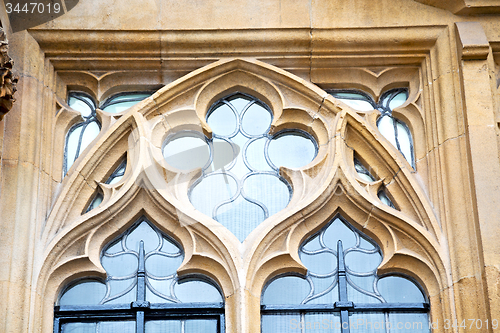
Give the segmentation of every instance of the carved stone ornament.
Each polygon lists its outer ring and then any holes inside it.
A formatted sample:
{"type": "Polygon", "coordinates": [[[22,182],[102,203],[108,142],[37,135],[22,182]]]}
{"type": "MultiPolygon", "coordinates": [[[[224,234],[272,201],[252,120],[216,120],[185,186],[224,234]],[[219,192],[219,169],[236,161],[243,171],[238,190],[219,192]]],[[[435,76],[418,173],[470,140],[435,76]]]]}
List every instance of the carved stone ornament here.
{"type": "Polygon", "coordinates": [[[13,65],[13,61],[7,53],[8,49],[8,41],[6,37],[5,33],[1,27],[0,30],[0,121],[3,119],[4,115],[8,113],[12,107],[15,100],[12,95],[16,92],[16,85],[18,81],[18,77],[14,75],[12,71],[13,65]]]}

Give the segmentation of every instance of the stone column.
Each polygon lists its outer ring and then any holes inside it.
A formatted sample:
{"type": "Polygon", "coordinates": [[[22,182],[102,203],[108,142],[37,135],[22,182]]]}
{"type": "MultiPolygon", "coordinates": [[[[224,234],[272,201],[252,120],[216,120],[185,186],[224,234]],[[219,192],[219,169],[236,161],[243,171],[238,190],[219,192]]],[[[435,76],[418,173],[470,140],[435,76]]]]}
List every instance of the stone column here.
{"type": "Polygon", "coordinates": [[[478,258],[484,268],[482,276],[474,276],[478,285],[484,284],[483,292],[489,299],[490,314],[485,313],[483,318],[461,318],[465,319],[480,319],[484,320],[500,319],[500,300],[499,296],[500,276],[500,169],[493,100],[487,58],[491,57],[490,46],[482,27],[478,22],[461,22],[456,24],[457,40],[461,74],[462,91],[466,130],[466,136],[469,154],[470,183],[474,210],[474,220],[468,221],[475,226],[480,250],[482,250],[482,258],[478,258]]]}

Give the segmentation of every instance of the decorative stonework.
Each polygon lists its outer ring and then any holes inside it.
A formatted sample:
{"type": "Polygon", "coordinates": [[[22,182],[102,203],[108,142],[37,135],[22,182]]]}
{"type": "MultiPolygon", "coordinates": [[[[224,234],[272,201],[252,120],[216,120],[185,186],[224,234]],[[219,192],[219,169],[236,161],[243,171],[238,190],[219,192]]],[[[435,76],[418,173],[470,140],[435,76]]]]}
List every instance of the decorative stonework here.
{"type": "Polygon", "coordinates": [[[9,56],[7,52],[8,50],[8,41],[5,34],[4,30],[0,28],[0,121],[3,119],[4,115],[8,113],[12,107],[15,100],[12,95],[16,92],[16,85],[18,81],[18,77],[14,75],[12,71],[13,65],[13,60],[9,56]]]}

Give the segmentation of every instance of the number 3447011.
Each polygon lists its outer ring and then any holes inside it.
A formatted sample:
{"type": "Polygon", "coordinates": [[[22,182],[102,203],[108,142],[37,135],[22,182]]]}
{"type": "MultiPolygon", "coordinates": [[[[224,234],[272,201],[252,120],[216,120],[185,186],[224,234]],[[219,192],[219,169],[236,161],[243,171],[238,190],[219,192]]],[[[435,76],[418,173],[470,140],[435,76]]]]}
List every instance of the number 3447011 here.
{"type": "Polygon", "coordinates": [[[61,5],[58,3],[53,3],[49,2],[45,4],[46,3],[40,3],[37,2],[33,3],[26,3],[22,4],[18,3],[5,3],[6,10],[8,14],[15,13],[21,14],[24,13],[28,14],[59,13],[61,10],[61,5]]]}

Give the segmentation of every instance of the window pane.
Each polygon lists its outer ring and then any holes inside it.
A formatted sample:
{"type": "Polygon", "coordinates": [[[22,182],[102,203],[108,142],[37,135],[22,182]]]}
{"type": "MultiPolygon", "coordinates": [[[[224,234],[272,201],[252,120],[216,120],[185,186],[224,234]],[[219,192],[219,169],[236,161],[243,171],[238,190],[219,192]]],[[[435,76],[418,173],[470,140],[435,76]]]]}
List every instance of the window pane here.
{"type": "Polygon", "coordinates": [[[397,148],[397,146],[394,127],[394,119],[390,116],[383,116],[379,119],[378,124],[378,128],[380,132],[393,146],[397,148]]]}
{"type": "Polygon", "coordinates": [[[401,151],[407,161],[412,165],[413,165],[412,147],[412,141],[411,137],[409,133],[409,130],[405,124],[398,120],[397,125],[397,131],[398,139],[401,151]]]}
{"type": "Polygon", "coordinates": [[[217,320],[186,320],[185,325],[185,333],[209,333],[213,332],[216,333],[217,331],[217,320]]]}
{"type": "Polygon", "coordinates": [[[81,145],[79,153],[83,152],[88,145],[97,137],[100,131],[100,128],[96,120],[88,124],[83,130],[83,137],[82,135],[81,145]]]}
{"type": "Polygon", "coordinates": [[[424,313],[416,313],[412,314],[406,313],[390,313],[389,315],[391,327],[391,333],[395,332],[398,333],[425,333],[430,332],[428,315],[424,313]]]}
{"type": "Polygon", "coordinates": [[[102,258],[101,262],[108,275],[115,277],[120,277],[132,275],[136,273],[138,266],[138,259],[136,255],[129,253],[120,253],[122,254],[109,256],[105,254],[102,258]]]}
{"type": "Polygon", "coordinates": [[[379,292],[383,295],[386,301],[392,303],[420,303],[425,302],[424,296],[418,287],[411,281],[402,277],[396,276],[389,276],[381,278],[378,282],[378,288],[379,292]]]}
{"type": "Polygon", "coordinates": [[[341,328],[340,313],[336,312],[330,313],[316,313],[306,314],[304,317],[303,325],[305,332],[310,333],[338,332],[339,333],[341,332],[341,328]]]}
{"type": "Polygon", "coordinates": [[[349,318],[350,328],[351,326],[351,332],[376,333],[385,333],[387,324],[386,325],[385,315],[382,313],[353,313],[349,318]]]}
{"type": "Polygon", "coordinates": [[[72,305],[76,306],[81,305],[97,305],[102,300],[105,295],[106,291],[106,287],[103,283],[96,281],[83,281],[67,289],[60,298],[59,303],[60,306],[72,305]]]}
{"type": "Polygon", "coordinates": [[[104,322],[99,322],[97,325],[97,331],[96,333],[135,333],[136,329],[136,326],[135,322],[129,321],[108,321],[104,322]]]}
{"type": "Polygon", "coordinates": [[[274,175],[266,174],[256,174],[245,179],[243,186],[245,197],[253,201],[257,201],[263,204],[268,209],[268,216],[271,216],[285,208],[290,200],[290,189],[281,179],[274,175]]]}
{"type": "Polygon", "coordinates": [[[212,285],[208,283],[201,281],[198,280],[194,281],[188,281],[175,284],[175,294],[179,300],[180,300],[184,303],[204,302],[213,303],[219,303],[223,301],[222,297],[219,291],[212,285]]]}
{"type": "Polygon", "coordinates": [[[75,160],[78,156],[79,152],[78,147],[80,141],[80,137],[83,126],[79,124],[71,129],[67,137],[66,146],[66,170],[69,170],[75,160]]]}
{"type": "Polygon", "coordinates": [[[163,155],[168,164],[178,169],[185,170],[190,170],[196,168],[200,168],[204,166],[208,163],[210,156],[209,147],[205,140],[188,132],[184,136],[175,138],[167,143],[163,149],[163,155]]]}
{"type": "Polygon", "coordinates": [[[312,140],[304,136],[299,134],[299,132],[290,132],[279,136],[272,140],[269,145],[268,155],[275,167],[283,166],[289,168],[299,168],[304,166],[311,162],[316,155],[316,147],[312,140]]]}
{"type": "Polygon", "coordinates": [[[311,286],[305,279],[293,276],[286,276],[277,279],[270,283],[265,289],[262,300],[262,304],[270,305],[273,304],[301,304],[301,303],[311,291],[311,286]]]}
{"type": "Polygon", "coordinates": [[[371,103],[368,102],[363,100],[355,100],[353,99],[337,98],[352,108],[359,111],[369,111],[374,109],[374,108],[371,103]]]}
{"type": "Polygon", "coordinates": [[[101,193],[97,193],[93,200],[89,206],[87,210],[88,211],[89,211],[96,208],[102,203],[103,199],[103,195],[101,193]]]}
{"type": "Polygon", "coordinates": [[[68,105],[73,109],[80,112],[83,117],[88,117],[93,113],[93,109],[86,103],[81,99],[83,99],[87,100],[92,106],[93,102],[89,99],[82,96],[79,96],[79,98],[74,97],[70,96],[68,99],[68,105]]]}
{"type": "Polygon", "coordinates": [[[407,96],[407,92],[401,92],[392,98],[392,99],[389,103],[389,108],[392,110],[404,104],[406,101],[408,97],[407,96]]]}
{"type": "Polygon", "coordinates": [[[270,112],[258,104],[254,103],[246,110],[242,117],[242,128],[245,133],[252,136],[257,135],[261,135],[267,133],[271,124],[272,118],[270,112]]]}
{"type": "Polygon", "coordinates": [[[96,323],[67,323],[63,325],[62,326],[62,333],[96,333],[96,323]]]}
{"type": "Polygon", "coordinates": [[[301,326],[301,320],[299,314],[267,314],[262,316],[261,323],[262,333],[281,333],[302,332],[300,328],[301,326]]]}
{"type": "Polygon", "coordinates": [[[212,112],[207,119],[208,124],[214,133],[221,136],[228,136],[235,133],[237,130],[237,117],[233,110],[227,105],[223,104],[212,112]]]}
{"type": "Polygon", "coordinates": [[[148,333],[181,333],[181,321],[179,320],[150,320],[145,323],[145,332],[148,333]]]}

